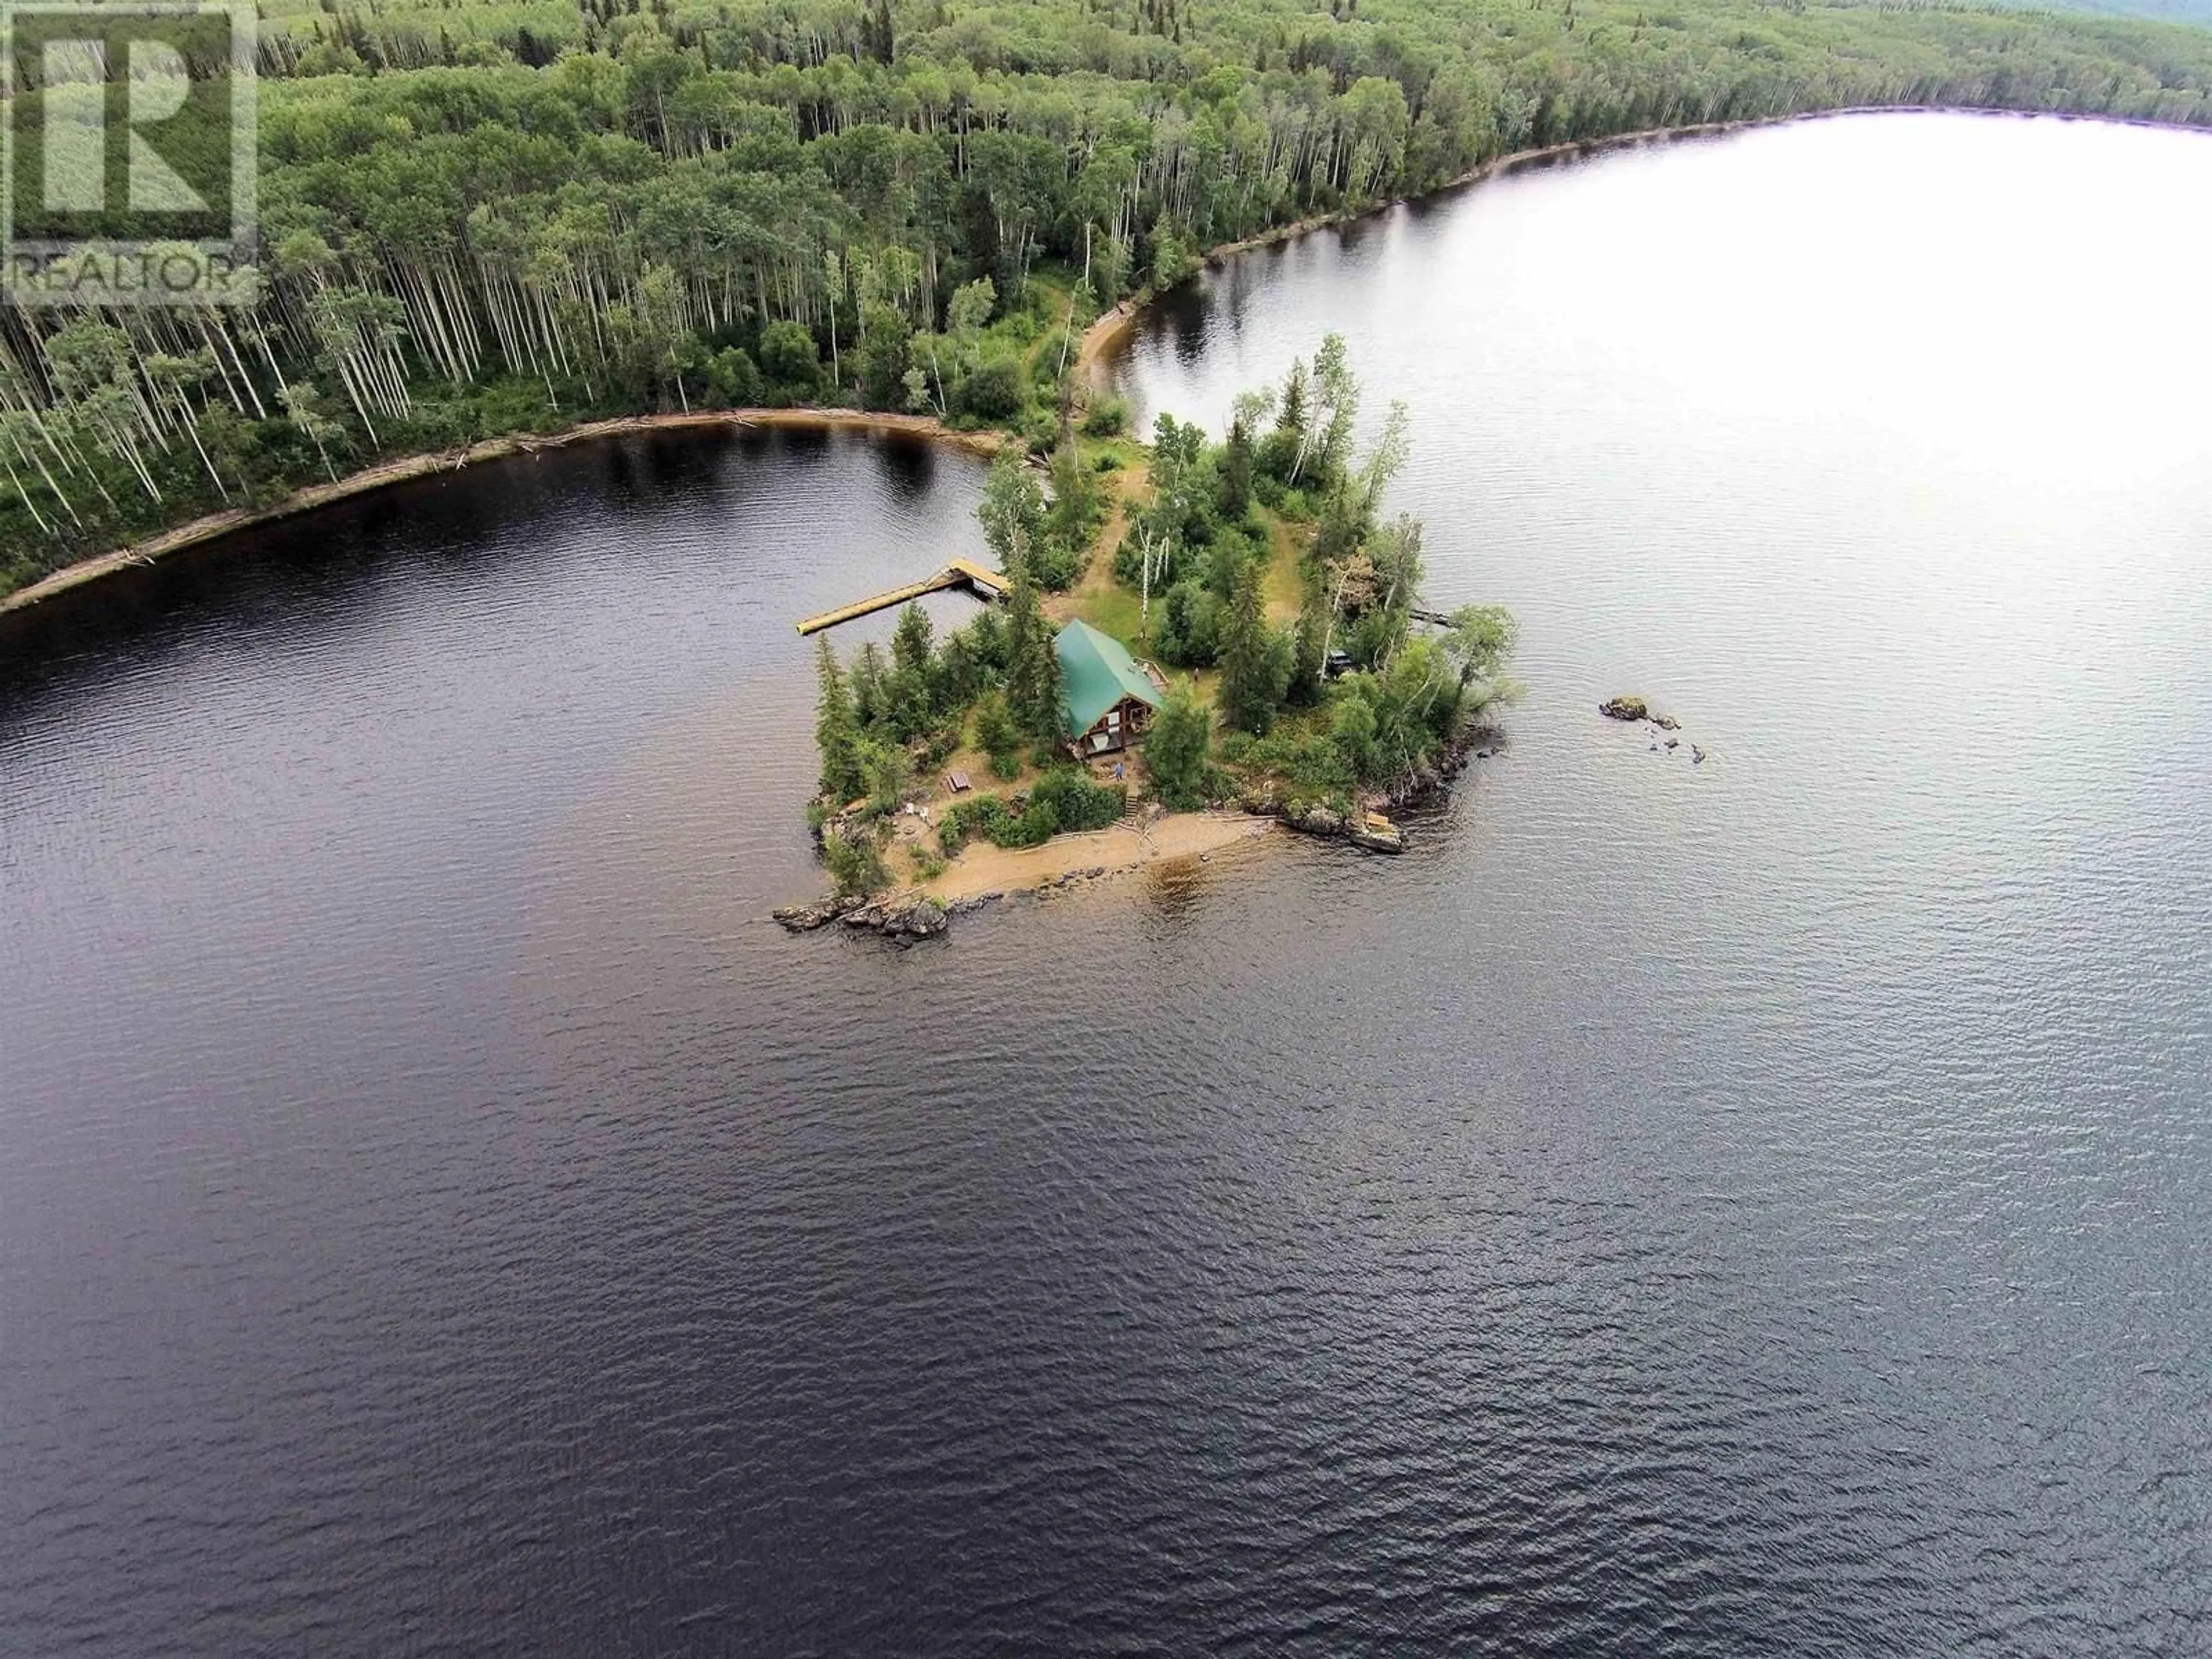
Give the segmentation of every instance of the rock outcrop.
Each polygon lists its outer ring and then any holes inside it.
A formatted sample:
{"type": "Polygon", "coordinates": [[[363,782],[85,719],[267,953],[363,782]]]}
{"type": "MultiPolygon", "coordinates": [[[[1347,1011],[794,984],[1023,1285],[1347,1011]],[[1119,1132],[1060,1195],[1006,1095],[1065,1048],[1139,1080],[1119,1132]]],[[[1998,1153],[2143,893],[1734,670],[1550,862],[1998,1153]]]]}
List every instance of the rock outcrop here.
{"type": "Polygon", "coordinates": [[[830,896],[805,904],[782,907],[772,912],[772,918],[788,931],[795,933],[812,931],[833,922],[862,902],[858,897],[830,896]]]}
{"type": "MultiPolygon", "coordinates": [[[[1652,711],[1642,697],[1624,694],[1599,705],[1603,716],[1625,722],[1646,724],[1651,729],[1649,752],[1668,754],[1683,746],[1684,740],[1674,735],[1680,730],[1680,722],[1674,716],[1652,711]]],[[[1707,752],[1693,743],[1689,745],[1692,764],[1703,764],[1707,752]]]]}
{"type": "Polygon", "coordinates": [[[1355,840],[1364,811],[1390,812],[1433,799],[1475,758],[1487,759],[1504,752],[1503,735],[1494,727],[1479,727],[1465,732],[1431,759],[1414,766],[1384,789],[1361,795],[1348,815],[1327,802],[1286,795],[1277,782],[1264,781],[1247,787],[1234,803],[1245,812],[1276,818],[1289,829],[1314,837],[1355,840]]]}
{"type": "Polygon", "coordinates": [[[927,896],[912,896],[886,900],[868,900],[859,896],[829,896],[806,904],[784,907],[771,913],[774,920],[791,933],[809,932],[838,921],[856,930],[876,932],[902,944],[941,935],[947,931],[949,915],[945,908],[927,896]]]}
{"type": "Polygon", "coordinates": [[[1282,813],[1281,821],[1288,827],[1304,834],[1322,837],[1342,836],[1347,830],[1346,818],[1325,804],[1294,804],[1282,813]]]}

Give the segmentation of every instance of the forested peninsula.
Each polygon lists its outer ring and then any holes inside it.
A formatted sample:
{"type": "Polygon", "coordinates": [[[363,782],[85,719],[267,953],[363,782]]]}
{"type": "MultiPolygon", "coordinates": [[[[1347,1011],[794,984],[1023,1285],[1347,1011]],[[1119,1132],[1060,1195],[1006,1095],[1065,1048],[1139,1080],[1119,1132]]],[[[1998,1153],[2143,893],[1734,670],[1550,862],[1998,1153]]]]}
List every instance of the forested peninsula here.
{"type": "Polygon", "coordinates": [[[1410,515],[1383,516],[1382,500],[1413,441],[1407,406],[1395,402],[1364,448],[1357,438],[1363,391],[1341,337],[1331,334],[1281,384],[1240,395],[1223,440],[1162,413],[1146,449],[1065,422],[1053,452],[1050,494],[1012,452],[995,461],[979,510],[998,600],[940,641],[919,604],[904,605],[886,653],[872,641],[841,662],[825,634],[817,647],[819,791],[808,812],[834,890],[828,898],[776,913],[795,932],[838,921],[908,939],[940,932],[951,906],[1234,841],[1271,820],[1383,853],[1402,850],[1404,833],[1382,811],[1422,797],[1455,775],[1516,689],[1505,674],[1517,629],[1498,606],[1425,607],[1424,526],[1410,515]],[[1084,848],[1058,860],[979,855],[971,845],[1023,854],[1073,833],[1084,848]]]}
{"type": "MultiPolygon", "coordinates": [[[[209,512],[259,510],[401,457],[452,453],[637,413],[798,405],[872,409],[1011,434],[1042,455],[1060,441],[1082,328],[1126,295],[1179,281],[1208,247],[1430,190],[1518,149],[1849,106],[1931,105],[2062,112],[2190,125],[2212,124],[2212,33],[2151,23],[1998,9],[1631,0],[744,0],[498,3],[270,0],[260,40],[258,307],[0,310],[0,593],[209,512]]],[[[15,97],[48,100],[35,55],[18,55],[15,97]]]]}

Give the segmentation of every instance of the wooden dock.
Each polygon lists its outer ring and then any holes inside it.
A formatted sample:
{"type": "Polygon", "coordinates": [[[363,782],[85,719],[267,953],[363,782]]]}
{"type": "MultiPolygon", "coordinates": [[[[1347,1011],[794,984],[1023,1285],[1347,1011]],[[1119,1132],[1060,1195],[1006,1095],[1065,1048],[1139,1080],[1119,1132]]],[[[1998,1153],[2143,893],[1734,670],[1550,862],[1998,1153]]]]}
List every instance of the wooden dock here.
{"type": "Polygon", "coordinates": [[[903,605],[928,592],[963,587],[986,601],[1000,599],[1010,586],[1007,577],[967,560],[956,558],[927,579],[799,621],[796,631],[803,636],[886,609],[903,605]]]}

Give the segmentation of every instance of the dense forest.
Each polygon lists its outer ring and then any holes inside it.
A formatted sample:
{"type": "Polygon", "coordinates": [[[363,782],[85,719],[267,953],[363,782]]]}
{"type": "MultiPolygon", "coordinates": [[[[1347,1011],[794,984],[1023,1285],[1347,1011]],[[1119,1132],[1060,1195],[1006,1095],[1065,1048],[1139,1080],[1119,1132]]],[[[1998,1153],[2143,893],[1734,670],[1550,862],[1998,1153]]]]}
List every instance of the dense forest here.
{"type": "MultiPolygon", "coordinates": [[[[262,502],[377,459],[618,412],[771,403],[860,403],[1011,428],[1048,444],[1076,327],[1122,294],[1180,278],[1208,245],[1437,186],[1504,152],[1632,131],[1859,105],[1951,105],[2087,112],[2212,125],[2212,33],[2143,22],[2016,11],[1713,0],[747,0],[422,4],[271,3],[261,40],[259,264],[266,295],[257,308],[0,311],[0,592],[82,555],[216,506],[262,502]]],[[[19,100],[60,95],[23,79],[19,100]]]]}

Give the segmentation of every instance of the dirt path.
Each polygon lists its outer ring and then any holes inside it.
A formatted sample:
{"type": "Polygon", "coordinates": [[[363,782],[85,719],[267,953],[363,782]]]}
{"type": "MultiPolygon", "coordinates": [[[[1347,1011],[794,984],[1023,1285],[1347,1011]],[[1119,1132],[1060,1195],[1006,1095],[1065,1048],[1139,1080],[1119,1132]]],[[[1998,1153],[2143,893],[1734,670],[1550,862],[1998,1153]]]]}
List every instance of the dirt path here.
{"type": "MultiPolygon", "coordinates": [[[[1148,495],[1151,487],[1148,464],[1141,458],[1119,469],[1105,479],[1109,496],[1108,514],[1094,539],[1084,574],[1073,586],[1062,593],[1048,596],[1043,608],[1055,623],[1081,616],[1103,627],[1109,621],[1118,621],[1115,611],[1134,613],[1135,598],[1115,580],[1113,570],[1114,556],[1126,532],[1133,504],[1148,495]]],[[[1107,631],[1120,633],[1133,640],[1133,629],[1107,628],[1107,631]]]]}
{"type": "Polygon", "coordinates": [[[1307,537],[1279,515],[1272,518],[1270,553],[1262,586],[1268,621],[1280,624],[1294,623],[1304,603],[1304,589],[1299,566],[1307,537]]]}

